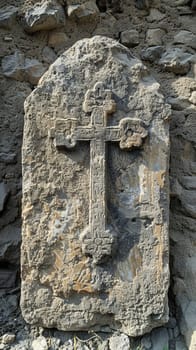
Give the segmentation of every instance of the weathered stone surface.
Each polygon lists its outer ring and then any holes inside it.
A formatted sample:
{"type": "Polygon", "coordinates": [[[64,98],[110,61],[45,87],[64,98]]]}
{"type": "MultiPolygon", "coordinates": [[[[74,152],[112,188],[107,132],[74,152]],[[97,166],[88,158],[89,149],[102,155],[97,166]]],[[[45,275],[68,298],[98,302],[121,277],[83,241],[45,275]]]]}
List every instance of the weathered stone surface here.
{"type": "Polygon", "coordinates": [[[115,335],[110,338],[109,343],[109,349],[112,350],[118,349],[119,350],[129,350],[130,348],[130,341],[128,336],[124,334],[119,334],[121,335],[115,335]]]}
{"type": "Polygon", "coordinates": [[[149,29],[147,32],[146,37],[146,41],[149,46],[160,46],[162,43],[162,39],[165,34],[165,31],[159,28],[155,29],[149,29]]]}
{"type": "Polygon", "coordinates": [[[141,58],[144,60],[146,60],[152,63],[154,62],[155,63],[159,60],[164,50],[163,46],[155,46],[151,47],[146,48],[148,49],[143,49],[141,52],[141,58]]]}
{"type": "Polygon", "coordinates": [[[49,30],[61,27],[66,24],[65,23],[65,15],[63,7],[55,1],[52,0],[46,1],[36,4],[28,10],[27,10],[23,19],[23,21],[24,27],[27,32],[31,32],[31,33],[42,30],[49,30]]]}
{"type": "Polygon", "coordinates": [[[149,9],[151,2],[152,1],[146,0],[135,0],[135,4],[136,8],[141,9],[139,10],[144,10],[149,9]]]}
{"type": "Polygon", "coordinates": [[[9,153],[1,152],[0,155],[0,162],[4,162],[6,164],[11,164],[16,163],[16,154],[14,153],[9,153]]]}
{"type": "Polygon", "coordinates": [[[53,63],[57,57],[55,53],[52,48],[48,47],[47,45],[46,48],[45,46],[42,52],[42,56],[44,61],[45,62],[49,64],[53,63]]]}
{"type": "Polygon", "coordinates": [[[102,327],[117,329],[132,336],[142,334],[168,321],[167,292],[169,282],[168,263],[168,118],[170,111],[159,91],[159,85],[149,74],[147,70],[139,60],[132,56],[129,50],[112,39],[101,37],[92,37],[78,42],[55,61],[40,81],[38,86],[28,98],[25,104],[25,119],[23,153],[23,233],[22,256],[22,289],[21,306],[24,317],[29,323],[67,330],[103,329],[102,327]]]}
{"type": "Polygon", "coordinates": [[[161,21],[166,16],[165,13],[160,12],[159,10],[155,8],[151,8],[150,11],[150,13],[148,17],[147,18],[148,21],[150,22],[161,21]]]}
{"type": "Polygon", "coordinates": [[[14,54],[6,56],[2,59],[2,70],[4,75],[11,78],[21,81],[23,80],[24,61],[24,54],[21,52],[17,50],[14,54]]]}
{"type": "Polygon", "coordinates": [[[9,29],[13,26],[16,16],[18,9],[17,7],[13,6],[8,6],[1,9],[0,10],[0,28],[9,29]]]}
{"type": "Polygon", "coordinates": [[[5,344],[12,344],[15,340],[15,334],[6,333],[8,334],[4,334],[2,337],[2,342],[5,344]]]}
{"type": "Polygon", "coordinates": [[[181,43],[179,44],[184,44],[188,46],[190,46],[196,49],[196,35],[189,31],[183,30],[180,31],[180,32],[175,35],[174,39],[174,43],[178,44],[181,43]]]}
{"type": "Polygon", "coordinates": [[[0,268],[0,290],[3,289],[13,288],[15,286],[16,276],[16,270],[11,270],[0,268]]]}
{"type": "Polygon", "coordinates": [[[196,105],[196,91],[193,91],[189,100],[189,101],[195,105],[196,105]]]}
{"type": "Polygon", "coordinates": [[[42,336],[39,336],[37,339],[33,340],[32,345],[32,349],[35,350],[48,350],[48,347],[46,339],[42,336]]]}
{"type": "Polygon", "coordinates": [[[6,200],[9,194],[9,190],[7,185],[3,182],[0,182],[0,212],[3,211],[6,200]]]}
{"type": "Polygon", "coordinates": [[[64,32],[57,31],[53,31],[49,33],[48,46],[52,47],[53,48],[58,48],[65,47],[65,46],[67,43],[69,38],[68,37],[64,32]]]}
{"type": "Polygon", "coordinates": [[[31,83],[31,84],[36,85],[41,77],[44,73],[46,69],[45,68],[41,62],[40,62],[36,59],[32,59],[26,58],[25,61],[24,70],[25,76],[25,80],[26,80],[31,83]]]}
{"type": "Polygon", "coordinates": [[[10,226],[12,225],[6,225],[2,230],[1,228],[0,239],[0,262],[5,261],[9,261],[9,263],[14,264],[18,264],[21,239],[21,231],[20,227],[10,226]]]}
{"type": "Polygon", "coordinates": [[[184,300],[183,307],[183,316],[181,319],[181,328],[182,332],[185,336],[187,344],[189,345],[189,349],[191,350],[195,350],[196,346],[196,301],[191,301],[190,303],[187,299],[186,303],[184,300]]]}
{"type": "Polygon", "coordinates": [[[176,347],[175,350],[187,350],[187,348],[183,340],[181,339],[177,339],[176,341],[176,345],[175,343],[176,347]]]}
{"type": "Polygon", "coordinates": [[[186,74],[190,69],[190,63],[193,56],[193,55],[183,51],[182,49],[178,48],[173,48],[169,49],[164,53],[159,61],[159,64],[167,71],[172,72],[176,74],[186,74]]]}
{"type": "Polygon", "coordinates": [[[126,46],[129,47],[134,47],[138,45],[139,43],[139,34],[137,30],[127,30],[122,32],[120,37],[121,39],[121,43],[126,46]]]}
{"type": "Polygon", "coordinates": [[[94,21],[98,19],[99,11],[97,6],[96,5],[95,1],[91,0],[89,1],[84,1],[84,2],[80,4],[76,4],[70,5],[68,6],[67,11],[69,17],[75,18],[79,20],[92,20],[94,21]]]}
{"type": "Polygon", "coordinates": [[[5,76],[16,80],[23,81],[27,81],[34,85],[37,84],[40,78],[46,70],[42,63],[37,60],[38,59],[33,59],[25,58],[24,54],[21,52],[17,50],[14,54],[7,56],[5,56],[2,60],[2,70],[5,76]]]}

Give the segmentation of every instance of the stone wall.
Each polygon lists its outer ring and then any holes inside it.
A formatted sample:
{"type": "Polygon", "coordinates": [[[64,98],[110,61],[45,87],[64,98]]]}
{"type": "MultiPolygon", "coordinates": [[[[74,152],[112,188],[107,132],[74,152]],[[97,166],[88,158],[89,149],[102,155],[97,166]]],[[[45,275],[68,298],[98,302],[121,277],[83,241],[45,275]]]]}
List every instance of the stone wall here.
{"type": "Polygon", "coordinates": [[[132,0],[118,1],[114,0],[66,1],[42,1],[41,5],[37,0],[1,0],[0,9],[0,42],[1,46],[0,91],[0,115],[1,119],[0,128],[0,283],[3,293],[15,288],[19,269],[21,221],[21,148],[23,128],[23,104],[25,99],[35,87],[39,79],[56,58],[78,40],[96,35],[104,35],[116,39],[129,48],[135,56],[142,60],[159,83],[166,100],[172,106],[171,129],[171,209],[170,222],[171,282],[170,301],[171,315],[175,316],[189,348],[195,350],[196,342],[196,246],[195,233],[196,203],[196,160],[195,151],[196,129],[195,123],[196,113],[196,58],[195,54],[196,42],[196,33],[195,18],[196,2],[184,0],[165,1],[153,0],[132,0]]]}

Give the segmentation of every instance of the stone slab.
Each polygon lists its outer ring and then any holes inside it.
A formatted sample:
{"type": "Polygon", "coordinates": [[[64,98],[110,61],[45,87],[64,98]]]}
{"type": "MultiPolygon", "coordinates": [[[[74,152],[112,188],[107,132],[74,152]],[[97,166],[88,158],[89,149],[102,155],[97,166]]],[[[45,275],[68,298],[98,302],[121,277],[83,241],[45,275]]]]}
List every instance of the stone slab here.
{"type": "Polygon", "coordinates": [[[74,330],[88,330],[117,329],[131,336],[138,336],[168,321],[167,293],[169,284],[168,249],[168,172],[169,142],[168,119],[170,110],[159,90],[159,85],[149,73],[144,65],[130,53],[128,49],[110,38],[96,36],[78,42],[55,61],[41,79],[38,86],[25,101],[25,120],[23,146],[23,224],[22,263],[22,287],[21,306],[23,315],[26,321],[32,324],[69,331],[74,330]]]}

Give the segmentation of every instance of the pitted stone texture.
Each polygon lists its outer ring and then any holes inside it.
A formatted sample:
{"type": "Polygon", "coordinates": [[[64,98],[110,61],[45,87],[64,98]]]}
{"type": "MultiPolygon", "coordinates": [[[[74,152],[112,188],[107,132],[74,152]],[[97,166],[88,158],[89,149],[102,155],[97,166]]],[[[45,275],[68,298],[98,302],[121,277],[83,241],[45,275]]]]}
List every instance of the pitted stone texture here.
{"type": "Polygon", "coordinates": [[[132,56],[129,50],[112,39],[97,36],[90,39],[81,40],[57,59],[41,79],[38,86],[26,100],[23,152],[23,233],[22,256],[22,291],[21,306],[24,317],[28,323],[67,330],[78,330],[111,328],[119,330],[132,336],[140,335],[166,322],[168,318],[167,291],[169,283],[168,254],[168,155],[169,151],[168,130],[168,117],[171,111],[158,90],[160,85],[149,75],[147,70],[139,60],[132,56]]]}

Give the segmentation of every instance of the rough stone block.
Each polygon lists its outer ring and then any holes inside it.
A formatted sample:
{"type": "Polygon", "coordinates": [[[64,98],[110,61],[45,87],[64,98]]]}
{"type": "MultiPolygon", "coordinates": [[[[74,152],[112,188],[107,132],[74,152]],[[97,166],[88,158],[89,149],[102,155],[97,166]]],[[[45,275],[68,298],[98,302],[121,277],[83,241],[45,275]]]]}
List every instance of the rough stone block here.
{"type": "Polygon", "coordinates": [[[22,285],[21,308],[26,321],[33,324],[65,330],[88,330],[117,329],[131,336],[140,335],[168,321],[167,293],[169,282],[168,251],[168,172],[169,142],[168,119],[170,110],[159,90],[159,85],[148,72],[145,66],[130,53],[129,49],[109,38],[96,36],[78,42],[55,61],[39,82],[38,86],[26,100],[23,151],[23,228],[22,259],[22,285]]]}
{"type": "Polygon", "coordinates": [[[151,46],[155,45],[154,46],[158,45],[158,46],[162,45],[162,39],[165,34],[165,31],[159,28],[155,28],[157,29],[150,29],[147,31],[146,40],[147,44],[151,46]]]}
{"type": "Polygon", "coordinates": [[[77,4],[71,5],[68,6],[67,11],[69,17],[78,19],[79,20],[90,20],[97,21],[99,17],[99,10],[97,6],[96,5],[95,1],[89,0],[91,1],[87,1],[81,4],[77,4]]]}
{"type": "Polygon", "coordinates": [[[196,35],[189,31],[184,30],[180,30],[174,37],[174,43],[179,44],[184,44],[188,46],[190,46],[195,49],[196,49],[196,35]]]}
{"type": "Polygon", "coordinates": [[[17,50],[14,54],[6,56],[2,59],[2,70],[5,76],[16,80],[23,81],[27,81],[34,85],[37,84],[40,78],[46,70],[42,63],[37,60],[38,59],[33,59],[25,58],[23,53],[17,50]]]}
{"type": "Polygon", "coordinates": [[[121,43],[126,46],[129,47],[134,47],[138,45],[139,43],[139,34],[137,30],[126,30],[121,33],[121,43]]]}
{"type": "Polygon", "coordinates": [[[27,32],[31,32],[31,33],[42,30],[49,30],[61,27],[65,25],[65,15],[63,7],[55,1],[54,1],[48,0],[50,1],[45,1],[41,3],[36,4],[28,10],[27,10],[23,19],[23,21],[24,27],[27,32]]]}
{"type": "Polygon", "coordinates": [[[190,65],[193,55],[189,54],[188,52],[184,52],[182,49],[178,48],[171,48],[166,51],[165,51],[161,57],[161,58],[158,63],[163,67],[166,71],[175,73],[176,74],[186,74],[190,69],[190,65]]]}
{"type": "Polygon", "coordinates": [[[8,7],[1,8],[0,11],[0,28],[9,29],[13,26],[16,16],[18,9],[17,7],[13,6],[6,6],[8,7]]]}

